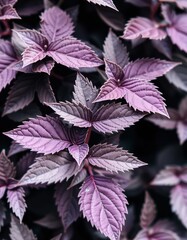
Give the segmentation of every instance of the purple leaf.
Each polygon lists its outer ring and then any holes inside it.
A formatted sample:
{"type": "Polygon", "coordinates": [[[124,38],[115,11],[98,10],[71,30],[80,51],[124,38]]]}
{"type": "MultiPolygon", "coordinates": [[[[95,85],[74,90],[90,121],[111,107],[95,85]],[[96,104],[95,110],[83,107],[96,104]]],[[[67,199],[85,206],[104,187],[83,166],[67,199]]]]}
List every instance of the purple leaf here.
{"type": "Polygon", "coordinates": [[[163,60],[157,59],[151,58],[153,59],[144,58],[146,59],[139,59],[135,61],[128,64],[124,69],[125,80],[127,81],[128,79],[137,78],[135,79],[150,81],[162,76],[178,65],[180,64],[180,63],[163,60]]]}
{"type": "Polygon", "coordinates": [[[20,145],[14,141],[12,141],[9,151],[8,150],[8,155],[6,156],[10,157],[18,153],[26,151],[26,149],[25,149],[20,145]]]}
{"type": "Polygon", "coordinates": [[[135,168],[146,165],[146,164],[142,162],[135,157],[130,153],[127,151],[117,147],[116,145],[108,144],[104,143],[106,144],[102,144],[94,145],[90,150],[88,158],[87,158],[90,163],[91,164],[98,167],[103,168],[109,171],[114,172],[122,172],[132,170],[135,168]]]}
{"type": "Polygon", "coordinates": [[[91,110],[95,109],[95,104],[92,103],[93,101],[96,97],[98,93],[98,90],[93,85],[91,81],[90,81],[81,74],[78,73],[75,81],[74,90],[74,94],[73,92],[74,99],[77,104],[80,103],[84,106],[90,109],[91,110]]]}
{"type": "Polygon", "coordinates": [[[23,0],[19,0],[17,4],[16,3],[16,8],[19,14],[19,15],[24,16],[30,16],[38,13],[42,11],[44,7],[43,1],[33,0],[31,1],[33,2],[23,0]]]}
{"type": "Polygon", "coordinates": [[[166,74],[166,77],[170,83],[174,84],[174,86],[178,88],[184,90],[182,91],[187,91],[187,83],[186,79],[187,69],[187,62],[182,61],[182,56],[179,56],[177,59],[177,61],[181,61],[182,63],[182,64],[178,66],[173,70],[172,70],[166,74]]]}
{"type": "Polygon", "coordinates": [[[119,66],[114,63],[107,61],[106,64],[106,70],[108,77],[112,77],[103,85],[100,92],[95,101],[96,102],[107,100],[111,100],[120,98],[125,97],[126,101],[135,109],[137,109],[141,111],[156,112],[161,114],[167,116],[167,112],[163,100],[155,86],[148,82],[147,81],[154,79],[157,77],[161,76],[165,73],[170,70],[178,64],[172,62],[164,61],[157,59],[141,59],[134,62],[127,64],[123,71],[119,66]]]}
{"type": "Polygon", "coordinates": [[[7,192],[7,198],[10,206],[17,217],[19,218],[20,222],[22,222],[23,217],[27,207],[25,201],[25,193],[23,189],[24,188],[16,188],[14,189],[8,189],[7,192]]]}
{"type": "Polygon", "coordinates": [[[0,180],[2,180],[6,182],[8,179],[9,178],[14,178],[15,176],[15,168],[13,164],[7,157],[8,156],[6,156],[4,151],[3,150],[0,154],[0,180]]]}
{"type": "Polygon", "coordinates": [[[54,153],[62,150],[70,146],[71,144],[67,137],[67,133],[66,132],[65,127],[59,119],[52,118],[52,117],[47,116],[45,117],[39,117],[35,119],[30,119],[29,121],[25,121],[23,125],[20,125],[17,129],[4,133],[8,136],[26,148],[30,149],[39,153],[49,154],[50,153],[54,153]]]}
{"type": "Polygon", "coordinates": [[[116,11],[112,11],[114,10],[110,8],[98,7],[96,9],[97,13],[102,20],[110,27],[116,31],[123,31],[124,27],[124,17],[121,12],[116,11]]]}
{"type": "Polygon", "coordinates": [[[117,64],[123,68],[128,62],[129,60],[129,58],[126,47],[123,44],[119,38],[110,30],[106,39],[105,38],[104,49],[104,57],[108,60],[113,62],[117,64]]]}
{"type": "Polygon", "coordinates": [[[67,102],[61,102],[59,103],[49,103],[45,104],[47,105],[55,111],[56,113],[57,114],[66,121],[70,122],[69,123],[74,125],[78,127],[90,127],[91,125],[91,118],[92,114],[90,110],[79,103],[78,106],[76,103],[72,102],[73,103],[67,102]]]}
{"type": "Polygon", "coordinates": [[[169,39],[165,39],[161,40],[152,40],[152,44],[155,49],[164,55],[169,59],[171,60],[172,58],[172,47],[169,41],[167,40],[169,39]]]}
{"type": "Polygon", "coordinates": [[[118,184],[114,183],[113,181],[108,178],[96,176],[91,176],[86,179],[82,186],[79,194],[80,200],[79,199],[80,206],[80,210],[83,211],[83,216],[87,218],[87,220],[99,230],[106,236],[113,240],[119,239],[122,228],[122,225],[124,225],[125,218],[125,214],[127,214],[127,206],[126,208],[127,201],[121,189],[118,184]]]}
{"type": "Polygon", "coordinates": [[[166,5],[165,4],[162,8],[162,13],[165,19],[168,23],[169,25],[166,29],[167,33],[171,40],[173,44],[176,44],[179,48],[179,49],[184,51],[187,52],[187,47],[185,43],[186,43],[187,39],[187,23],[186,25],[187,19],[187,15],[185,14],[177,14],[177,15],[166,5]]]}
{"type": "Polygon", "coordinates": [[[160,185],[169,186],[173,186],[177,185],[180,181],[179,177],[176,170],[176,167],[173,167],[167,166],[165,169],[160,171],[156,176],[152,182],[151,185],[155,185],[160,186],[160,185]]]}
{"type": "Polygon", "coordinates": [[[61,183],[56,186],[55,195],[55,202],[57,206],[57,209],[63,225],[64,229],[65,232],[73,222],[77,220],[80,215],[80,212],[78,202],[78,192],[76,188],[67,189],[68,184],[66,183],[61,183]]]}
{"type": "Polygon", "coordinates": [[[18,1],[16,0],[0,0],[0,6],[9,5],[14,6],[12,5],[16,5],[14,4],[18,1]]]}
{"type": "Polygon", "coordinates": [[[156,231],[153,226],[153,228],[151,228],[147,230],[141,230],[134,239],[135,240],[180,240],[180,238],[173,232],[169,230],[162,230],[164,229],[159,230],[159,229],[156,231]]]}
{"type": "Polygon", "coordinates": [[[36,238],[34,236],[33,232],[25,225],[20,223],[18,219],[12,215],[11,218],[11,219],[10,236],[11,240],[26,240],[24,239],[31,240],[36,240],[36,238]]]}
{"type": "Polygon", "coordinates": [[[45,75],[41,74],[40,76],[39,74],[40,78],[38,76],[36,83],[36,89],[39,100],[43,105],[46,102],[56,102],[55,96],[52,88],[50,84],[49,77],[45,75]]]}
{"type": "Polygon", "coordinates": [[[165,38],[166,36],[166,32],[160,29],[159,28],[159,24],[146,18],[140,17],[136,17],[138,18],[132,18],[127,24],[125,28],[124,33],[122,37],[129,40],[135,39],[139,37],[153,39],[157,40],[161,40],[165,38]]]}
{"type": "Polygon", "coordinates": [[[176,213],[178,217],[186,228],[187,228],[187,194],[187,186],[181,184],[176,186],[171,190],[170,202],[172,207],[172,211],[176,213]]]}
{"type": "Polygon", "coordinates": [[[32,164],[33,164],[36,157],[36,153],[32,152],[28,152],[30,153],[25,154],[18,162],[16,166],[17,174],[19,180],[27,171],[32,164]]]}
{"type": "Polygon", "coordinates": [[[16,75],[16,71],[12,69],[11,70],[11,65],[13,65],[17,60],[16,55],[14,51],[13,47],[9,41],[6,41],[1,39],[0,42],[0,52],[1,56],[0,63],[0,91],[8,85],[16,75]]]}
{"type": "Polygon", "coordinates": [[[77,185],[82,182],[83,182],[87,175],[87,172],[84,168],[80,170],[76,175],[77,176],[74,176],[69,187],[67,188],[69,189],[77,185]]]}
{"type": "Polygon", "coordinates": [[[32,68],[34,72],[38,72],[47,73],[49,76],[51,72],[51,71],[53,68],[55,64],[55,63],[52,59],[48,59],[44,58],[43,60],[37,62],[32,65],[32,68]]]}
{"type": "Polygon", "coordinates": [[[22,43],[25,48],[30,47],[32,46],[34,51],[34,48],[39,49],[42,51],[43,51],[43,48],[47,48],[48,46],[48,42],[45,36],[39,32],[35,30],[31,30],[27,29],[21,30],[18,30],[20,29],[12,31],[21,39],[22,39],[22,43]]]}
{"type": "Polygon", "coordinates": [[[122,78],[123,80],[125,76],[124,75],[123,69],[118,65],[114,63],[107,60],[105,62],[105,71],[108,78],[109,79],[115,79],[119,82],[122,78]]]}
{"type": "Polygon", "coordinates": [[[187,124],[185,122],[179,121],[177,125],[177,132],[181,146],[187,139],[187,124]]]}
{"type": "Polygon", "coordinates": [[[2,226],[3,227],[4,226],[4,222],[6,218],[6,210],[3,203],[2,202],[1,200],[0,203],[0,231],[2,226]]]}
{"type": "Polygon", "coordinates": [[[1,180],[0,183],[1,187],[0,185],[0,198],[1,200],[4,196],[7,188],[6,184],[7,183],[1,180]]]}
{"type": "Polygon", "coordinates": [[[4,20],[9,19],[7,20],[12,19],[20,19],[20,18],[15,9],[10,5],[6,5],[2,7],[0,7],[0,20],[4,20]]]}
{"type": "Polygon", "coordinates": [[[47,55],[53,58],[56,62],[66,66],[69,67],[73,68],[78,69],[82,67],[96,67],[101,66],[103,62],[99,59],[91,48],[79,40],[76,39],[72,37],[67,37],[62,40],[58,40],[50,44],[48,50],[47,55]]]}
{"type": "Polygon", "coordinates": [[[64,11],[57,7],[53,7],[46,10],[44,11],[41,16],[41,29],[42,33],[46,36],[49,42],[51,42],[62,39],[63,38],[72,35],[74,28],[72,21],[69,15],[64,11]]]}
{"type": "Polygon", "coordinates": [[[68,146],[68,150],[69,152],[76,161],[79,166],[80,166],[83,161],[87,155],[89,151],[89,147],[88,144],[77,145],[75,144],[73,145],[69,147],[68,146]]]}
{"type": "Polygon", "coordinates": [[[124,130],[124,128],[128,128],[136,122],[140,120],[144,115],[143,113],[137,112],[134,111],[125,104],[117,103],[112,103],[110,104],[104,105],[96,111],[93,115],[93,121],[92,119],[93,127],[98,131],[104,133],[109,133],[116,132],[120,130],[124,130]]]}
{"type": "Polygon", "coordinates": [[[134,79],[124,83],[122,86],[118,86],[118,83],[114,80],[110,80],[106,82],[103,86],[101,90],[101,91],[96,99],[97,102],[105,100],[111,100],[115,99],[120,98],[124,95],[124,97],[129,104],[131,106],[136,110],[157,113],[161,114],[165,116],[169,116],[166,109],[165,104],[163,101],[163,97],[161,97],[160,93],[156,88],[156,86],[155,86],[149,82],[143,81],[136,79],[134,79]],[[111,81],[115,87],[112,94],[111,90],[111,85],[112,87],[111,81]]]}
{"type": "Polygon", "coordinates": [[[141,212],[140,221],[140,225],[142,228],[146,228],[150,226],[153,222],[155,220],[156,214],[156,207],[153,200],[149,194],[150,193],[146,192],[145,197],[145,201],[141,212]]]}
{"type": "Polygon", "coordinates": [[[169,119],[164,116],[162,116],[158,114],[151,115],[151,116],[147,118],[145,119],[151,122],[157,126],[165,129],[170,130],[175,129],[177,127],[177,123],[180,119],[180,117],[177,111],[174,109],[169,108],[168,110],[167,108],[168,112],[170,118],[169,119]]]}
{"type": "Polygon", "coordinates": [[[57,229],[62,227],[62,225],[60,219],[55,212],[55,214],[52,213],[48,213],[48,214],[38,220],[37,220],[33,222],[40,226],[50,229],[57,229]]]}
{"type": "Polygon", "coordinates": [[[6,101],[3,113],[3,117],[4,116],[13,112],[15,112],[22,109],[30,104],[34,99],[35,91],[35,87],[36,83],[34,79],[33,78],[33,74],[27,75],[26,74],[18,77],[12,86],[9,92],[9,95],[6,101]]]}
{"type": "Polygon", "coordinates": [[[89,2],[100,5],[106,6],[111,8],[117,11],[118,11],[112,0],[86,0],[89,2]]]}
{"type": "Polygon", "coordinates": [[[45,52],[44,51],[41,47],[36,46],[32,46],[27,48],[26,48],[23,53],[23,59],[22,57],[23,63],[23,67],[26,67],[31,64],[34,63],[43,59],[47,56],[47,53],[45,52]]]}
{"type": "Polygon", "coordinates": [[[76,162],[72,159],[68,153],[64,152],[60,152],[52,155],[48,155],[41,157],[37,158],[36,161],[31,167],[28,172],[24,175],[18,184],[22,186],[23,185],[34,184],[45,183],[49,184],[58,182],[62,182],[63,180],[68,179],[67,180],[74,175],[76,175],[79,169],[79,167],[76,162]]]}

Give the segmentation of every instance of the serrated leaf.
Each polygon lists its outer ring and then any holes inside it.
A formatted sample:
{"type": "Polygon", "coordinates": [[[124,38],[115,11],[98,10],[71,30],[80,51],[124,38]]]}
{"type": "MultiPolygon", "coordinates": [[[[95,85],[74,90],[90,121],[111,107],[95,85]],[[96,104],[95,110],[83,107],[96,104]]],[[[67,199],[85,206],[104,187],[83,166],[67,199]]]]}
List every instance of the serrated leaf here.
{"type": "Polygon", "coordinates": [[[6,5],[2,7],[0,7],[0,20],[4,20],[8,19],[6,20],[13,19],[20,19],[20,18],[15,9],[9,4],[7,5],[6,5]]]}
{"type": "Polygon", "coordinates": [[[155,231],[154,227],[152,228],[151,228],[147,230],[141,230],[134,239],[135,240],[154,240],[152,239],[157,240],[179,240],[180,238],[173,232],[169,230],[164,229],[163,231],[163,229],[155,231]]]}
{"type": "Polygon", "coordinates": [[[70,146],[71,144],[68,138],[67,133],[65,127],[60,120],[52,117],[47,116],[45,117],[39,117],[35,119],[30,119],[29,121],[25,121],[24,124],[19,126],[18,128],[11,131],[4,133],[8,136],[23,146],[27,148],[37,152],[46,154],[53,153],[60,151],[70,146]]]}
{"type": "Polygon", "coordinates": [[[69,189],[75,186],[84,181],[87,175],[87,172],[84,168],[80,170],[76,175],[77,176],[74,176],[69,187],[67,188],[69,189]]]}
{"type": "Polygon", "coordinates": [[[92,110],[95,108],[94,104],[92,103],[93,101],[96,97],[98,93],[98,92],[97,88],[93,86],[92,82],[90,81],[81,74],[78,73],[75,81],[74,90],[73,97],[74,95],[74,99],[78,105],[78,103],[80,103],[84,106],[92,110]]]}
{"type": "Polygon", "coordinates": [[[65,232],[73,222],[77,220],[80,215],[80,212],[78,202],[78,192],[76,188],[67,189],[68,184],[66,183],[61,183],[56,186],[55,193],[55,201],[59,215],[61,218],[61,219],[64,229],[65,232]]]}
{"type": "Polygon", "coordinates": [[[175,186],[171,191],[170,202],[172,207],[172,211],[177,214],[178,217],[181,221],[183,225],[187,228],[187,194],[187,186],[182,184],[175,186]]]}
{"type": "Polygon", "coordinates": [[[126,82],[123,83],[122,86],[118,86],[118,82],[113,81],[115,80],[109,81],[110,85],[109,86],[108,82],[102,87],[101,91],[95,101],[97,102],[105,100],[111,100],[119,98],[124,97],[129,105],[133,107],[136,110],[150,112],[157,113],[161,114],[165,116],[168,116],[163,97],[161,97],[160,93],[153,84],[149,82],[143,81],[137,79],[133,79],[133,80],[126,82]],[[113,92],[111,94],[111,89],[112,83],[115,87],[115,88],[113,92]],[[105,96],[103,95],[106,94],[105,96]]]}
{"type": "Polygon", "coordinates": [[[109,79],[112,78],[110,79],[115,79],[119,82],[122,79],[124,79],[124,73],[122,68],[118,65],[117,64],[107,60],[105,62],[105,67],[106,65],[105,70],[106,74],[109,79]]]}
{"type": "Polygon", "coordinates": [[[7,156],[10,157],[16,154],[27,150],[25,149],[20,145],[14,141],[13,140],[9,149],[8,154],[7,156]]]}
{"type": "Polygon", "coordinates": [[[41,103],[48,102],[54,102],[56,101],[52,88],[51,88],[48,76],[43,74],[27,73],[29,74],[24,74],[19,76],[14,83],[12,87],[9,92],[9,95],[6,101],[3,114],[4,115],[12,113],[22,109],[28,105],[34,100],[35,92],[37,92],[38,97],[41,103]]]}
{"type": "Polygon", "coordinates": [[[16,71],[12,69],[11,70],[11,65],[13,65],[17,60],[16,55],[14,51],[13,47],[9,41],[6,41],[1,39],[0,42],[0,52],[1,56],[0,63],[0,91],[8,85],[16,75],[16,71]]]}
{"type": "Polygon", "coordinates": [[[135,157],[130,153],[127,151],[117,147],[116,145],[108,144],[104,143],[106,144],[101,144],[95,145],[91,148],[89,154],[87,158],[90,163],[91,164],[98,167],[103,168],[109,171],[114,172],[122,172],[131,170],[138,167],[146,165],[146,164],[142,162],[135,157]]]}
{"type": "Polygon", "coordinates": [[[8,156],[6,156],[4,151],[3,150],[0,154],[0,180],[4,180],[3,181],[7,182],[8,178],[14,178],[15,176],[15,168],[13,164],[7,157],[8,156]]]}
{"type": "Polygon", "coordinates": [[[147,38],[151,39],[160,40],[164,39],[167,35],[166,34],[162,29],[159,29],[159,24],[146,18],[140,17],[136,17],[138,18],[132,18],[127,24],[124,30],[124,33],[122,37],[125,39],[129,39],[130,40],[135,39],[139,37],[143,38],[147,38]]]}
{"type": "Polygon", "coordinates": [[[106,59],[115,63],[122,67],[122,68],[128,63],[129,59],[128,53],[126,48],[118,37],[110,30],[106,39],[105,38],[104,49],[104,56],[106,59]]]}
{"type": "Polygon", "coordinates": [[[67,37],[62,40],[57,40],[49,45],[47,55],[53,58],[56,62],[66,66],[69,67],[77,69],[84,67],[96,67],[101,66],[103,62],[98,58],[92,49],[82,42],[72,37],[67,37]]]}
{"type": "Polygon", "coordinates": [[[34,184],[45,183],[49,184],[58,182],[62,182],[63,180],[68,179],[67,180],[78,172],[79,167],[74,159],[72,159],[68,153],[64,152],[60,152],[52,155],[48,155],[41,157],[37,158],[35,163],[33,164],[29,170],[22,178],[19,182],[18,184],[22,186],[23,185],[34,184]]]}
{"type": "Polygon", "coordinates": [[[25,196],[25,192],[24,192],[23,188],[16,188],[14,189],[8,189],[7,192],[7,198],[10,206],[17,217],[19,218],[20,222],[22,222],[23,217],[26,210],[25,196]]]}
{"type": "Polygon", "coordinates": [[[106,6],[118,11],[112,0],[86,0],[89,2],[100,5],[106,6]]]}
{"type": "Polygon", "coordinates": [[[171,60],[172,58],[172,48],[171,44],[168,40],[167,37],[166,39],[160,40],[152,40],[152,44],[155,49],[164,55],[169,59],[171,60]]]}
{"type": "Polygon", "coordinates": [[[52,42],[63,38],[69,36],[73,33],[74,27],[72,21],[70,17],[66,12],[55,6],[53,7],[48,9],[43,12],[41,16],[41,29],[42,33],[46,36],[49,42],[52,42]]]}
{"type": "Polygon", "coordinates": [[[5,108],[4,106],[3,116],[13,112],[15,112],[22,109],[27,106],[34,100],[35,90],[35,86],[36,82],[34,81],[33,76],[32,74],[28,75],[22,75],[17,79],[16,80],[12,86],[9,92],[8,98],[6,99],[5,108]]]}
{"type": "Polygon", "coordinates": [[[31,47],[26,48],[24,51],[22,55],[23,55],[22,59],[23,63],[23,66],[24,68],[28,66],[33,63],[37,63],[36,62],[41,60],[45,58],[47,55],[46,51],[45,53],[42,47],[35,46],[31,46],[31,47]]]}
{"type": "Polygon", "coordinates": [[[144,205],[143,205],[140,218],[140,226],[143,228],[147,228],[152,224],[155,219],[156,215],[156,208],[155,204],[153,200],[149,194],[150,193],[146,192],[145,197],[144,205]]]}
{"type": "Polygon", "coordinates": [[[50,84],[49,77],[45,75],[42,74],[39,80],[37,77],[36,86],[36,91],[40,102],[43,104],[46,102],[56,102],[56,99],[52,88],[50,84]]]}
{"type": "Polygon", "coordinates": [[[126,65],[126,66],[124,69],[124,76],[126,81],[129,79],[136,78],[140,80],[144,80],[148,81],[153,80],[157,78],[162,76],[178,65],[180,64],[180,63],[163,60],[151,58],[150,59],[146,58],[144,59],[139,59],[126,65]]]}
{"type": "Polygon", "coordinates": [[[32,46],[34,51],[34,47],[36,47],[36,49],[43,49],[42,46],[48,46],[48,41],[44,35],[39,32],[35,30],[31,30],[27,29],[19,30],[20,29],[12,31],[21,39],[22,39],[22,44],[24,48],[30,47],[32,46]]]}
{"type": "Polygon", "coordinates": [[[151,183],[153,185],[158,185],[158,186],[162,185],[169,186],[173,186],[177,185],[180,181],[179,177],[176,171],[176,167],[168,167],[170,166],[166,167],[163,171],[162,169],[156,176],[151,183]]]}
{"type": "Polygon", "coordinates": [[[126,208],[127,201],[121,189],[118,184],[114,183],[113,181],[108,178],[96,176],[91,176],[86,179],[81,188],[79,195],[80,199],[79,202],[80,206],[80,210],[83,212],[83,216],[87,218],[87,220],[99,230],[106,236],[113,240],[119,239],[125,219],[125,215],[127,212],[127,206],[126,208]]]}
{"type": "Polygon", "coordinates": [[[186,28],[187,26],[186,24],[187,18],[186,14],[174,14],[176,13],[172,10],[170,8],[168,5],[163,5],[162,9],[162,13],[169,26],[166,27],[166,29],[167,33],[171,40],[173,44],[176,44],[179,48],[179,49],[184,51],[187,52],[187,47],[185,43],[186,43],[187,39],[187,32],[186,28]]]}
{"type": "Polygon", "coordinates": [[[58,103],[46,103],[46,105],[47,105],[51,108],[62,118],[66,121],[70,122],[69,123],[74,125],[78,127],[90,127],[91,125],[91,118],[92,114],[90,110],[82,105],[83,104],[75,104],[73,101],[72,103],[68,102],[62,102],[58,103]]]}
{"type": "Polygon", "coordinates": [[[32,152],[28,152],[30,153],[26,153],[22,158],[21,157],[17,163],[16,167],[18,179],[20,179],[27,171],[32,164],[33,164],[36,157],[36,153],[32,152]]]}
{"type": "Polygon", "coordinates": [[[116,132],[120,130],[125,130],[123,129],[129,127],[132,125],[136,122],[140,120],[144,115],[143,113],[137,112],[134,111],[125,104],[117,103],[114,103],[110,104],[104,105],[95,112],[93,116],[92,123],[94,128],[98,131],[104,133],[109,133],[116,132]]]}
{"type": "Polygon", "coordinates": [[[32,67],[33,72],[46,73],[49,75],[50,75],[51,71],[53,68],[55,64],[55,62],[51,59],[44,58],[44,59],[33,64],[32,67]]]}
{"type": "Polygon", "coordinates": [[[177,111],[174,109],[169,108],[168,110],[167,108],[168,113],[170,118],[169,119],[164,116],[162,116],[158,114],[157,114],[152,115],[149,117],[145,119],[147,120],[159,127],[169,130],[175,129],[177,127],[177,123],[180,119],[180,117],[177,111]]]}
{"type": "Polygon", "coordinates": [[[31,240],[36,240],[36,239],[32,231],[25,225],[20,223],[18,219],[12,215],[11,216],[11,221],[10,236],[11,240],[26,240],[24,239],[31,240]]]}
{"type": "Polygon", "coordinates": [[[76,161],[79,166],[80,166],[82,162],[83,162],[89,151],[89,147],[88,144],[84,143],[85,144],[77,145],[75,144],[69,147],[68,146],[68,150],[69,152],[76,161]]]}

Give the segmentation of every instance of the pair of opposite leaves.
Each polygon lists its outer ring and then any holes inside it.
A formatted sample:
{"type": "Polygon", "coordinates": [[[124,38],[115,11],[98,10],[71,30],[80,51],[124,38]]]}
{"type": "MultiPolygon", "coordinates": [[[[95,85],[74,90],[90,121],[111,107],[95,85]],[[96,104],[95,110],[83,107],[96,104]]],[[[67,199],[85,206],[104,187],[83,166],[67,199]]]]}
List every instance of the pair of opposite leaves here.
{"type": "MultiPolygon", "coordinates": [[[[158,21],[153,19],[153,20],[146,18],[142,17],[138,17],[130,19],[125,28],[124,31],[122,38],[129,40],[133,40],[139,38],[147,38],[153,40],[162,40],[169,36],[173,44],[176,44],[179,48],[180,49],[186,52],[187,52],[187,47],[186,43],[187,39],[187,32],[186,28],[187,14],[185,13],[176,14],[168,5],[163,5],[161,6],[162,12],[162,16],[164,17],[164,21],[162,22],[158,22],[158,21]]],[[[167,48],[167,46],[162,45],[164,48],[167,48]]],[[[167,50],[165,49],[165,53],[167,50]]],[[[159,45],[158,48],[159,50],[159,45]]]]}

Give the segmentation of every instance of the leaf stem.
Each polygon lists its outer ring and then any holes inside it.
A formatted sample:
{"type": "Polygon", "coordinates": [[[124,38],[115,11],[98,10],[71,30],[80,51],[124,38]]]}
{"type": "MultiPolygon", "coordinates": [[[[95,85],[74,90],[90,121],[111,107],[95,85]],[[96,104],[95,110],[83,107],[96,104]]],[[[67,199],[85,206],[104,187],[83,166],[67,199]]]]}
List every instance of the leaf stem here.
{"type": "MultiPolygon", "coordinates": [[[[85,165],[86,166],[84,166],[87,170],[91,177],[92,176],[93,176],[92,166],[90,165],[87,159],[86,158],[85,165]]],[[[91,136],[92,127],[89,127],[87,131],[86,138],[85,136],[85,141],[83,141],[87,144],[88,144],[91,136]]]]}
{"type": "Polygon", "coordinates": [[[93,127],[89,127],[85,138],[85,143],[88,144],[90,139],[92,128],[93,127]]]}

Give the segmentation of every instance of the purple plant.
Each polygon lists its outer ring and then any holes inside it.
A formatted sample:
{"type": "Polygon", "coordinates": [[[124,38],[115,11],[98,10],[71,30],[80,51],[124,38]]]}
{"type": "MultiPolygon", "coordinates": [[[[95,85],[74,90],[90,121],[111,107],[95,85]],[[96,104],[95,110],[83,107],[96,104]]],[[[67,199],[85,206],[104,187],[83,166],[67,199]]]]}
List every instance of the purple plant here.
{"type": "Polygon", "coordinates": [[[15,0],[0,0],[0,108],[1,114],[0,123],[2,135],[0,161],[0,238],[15,240],[25,239],[32,240],[42,239],[49,240],[97,239],[126,240],[178,240],[186,237],[187,195],[186,163],[182,161],[185,156],[185,142],[187,138],[187,99],[185,95],[186,88],[187,44],[187,25],[186,0],[86,0],[78,1],[54,0],[33,1],[15,0]],[[165,163],[160,161],[161,149],[167,141],[171,143],[176,140],[176,136],[171,134],[171,141],[167,138],[170,133],[157,128],[148,121],[164,129],[176,129],[180,142],[179,148],[183,157],[170,162],[171,152],[165,163]],[[168,193],[166,189],[160,199],[156,194],[160,194],[154,186],[170,186],[170,206],[167,197],[168,193]],[[168,220],[174,212],[180,219],[168,220]],[[143,208],[141,203],[145,194],[143,208]],[[165,210],[162,215],[162,203],[165,210]],[[178,110],[174,110],[179,102],[178,110]]]}

